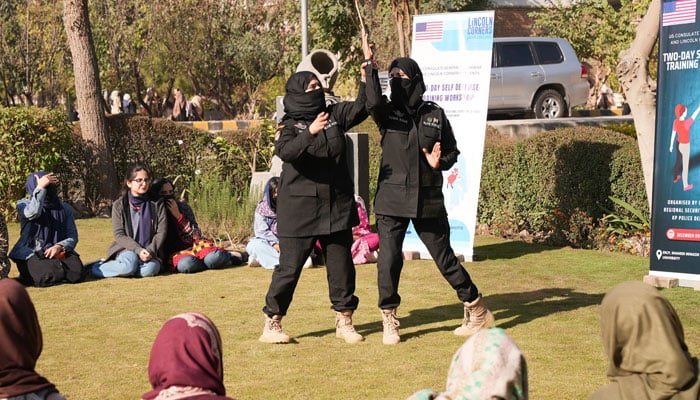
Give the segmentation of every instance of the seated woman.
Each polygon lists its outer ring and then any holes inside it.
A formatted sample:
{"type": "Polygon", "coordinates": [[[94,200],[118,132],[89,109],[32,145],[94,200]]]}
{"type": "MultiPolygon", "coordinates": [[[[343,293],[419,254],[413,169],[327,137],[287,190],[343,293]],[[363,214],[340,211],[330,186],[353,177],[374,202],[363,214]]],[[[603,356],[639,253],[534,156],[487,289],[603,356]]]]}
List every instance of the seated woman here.
{"type": "Polygon", "coordinates": [[[259,202],[255,210],[253,227],[255,236],[250,238],[246,247],[246,250],[249,255],[248,261],[248,265],[252,267],[261,266],[266,269],[272,269],[279,264],[279,247],[277,233],[277,217],[276,213],[277,203],[277,192],[279,184],[279,177],[272,177],[266,183],[263,192],[263,197],[259,202]]]}
{"type": "Polygon", "coordinates": [[[163,325],[155,339],[151,350],[148,368],[149,380],[153,389],[142,396],[142,400],[161,399],[194,399],[233,400],[226,395],[223,379],[222,343],[219,331],[211,320],[202,314],[190,312],[174,316],[163,325]]]}
{"type": "Polygon", "coordinates": [[[57,185],[59,181],[56,175],[42,171],[30,174],[27,179],[26,190],[28,197],[18,201],[16,207],[20,221],[20,237],[8,256],[16,263],[20,275],[19,279],[24,285],[49,286],[64,282],[75,283],[83,281],[85,277],[83,263],[74,249],[78,241],[78,235],[72,208],[58,198],[57,185]]]}
{"type": "Polygon", "coordinates": [[[685,343],[682,324],[673,306],[656,288],[641,282],[623,282],[613,287],[603,298],[600,309],[603,346],[609,362],[607,374],[611,381],[588,398],[592,400],[655,399],[668,399],[675,400],[700,398],[700,381],[698,377],[698,359],[691,356],[685,343]]]}
{"type": "Polygon", "coordinates": [[[234,255],[210,241],[202,238],[202,234],[192,209],[187,203],[175,200],[174,187],[172,182],[165,178],[160,178],[153,181],[150,192],[152,199],[161,200],[164,204],[167,212],[168,228],[164,248],[164,252],[169,270],[173,272],[190,273],[198,272],[207,269],[214,269],[232,265],[239,265],[243,262],[239,254],[234,255]]]}
{"type": "Polygon", "coordinates": [[[9,275],[10,269],[11,267],[8,255],[9,245],[8,230],[4,215],[0,212],[0,279],[5,278],[9,275]]]}
{"type": "Polygon", "coordinates": [[[378,233],[371,231],[368,215],[364,202],[361,196],[355,194],[355,199],[357,206],[357,210],[360,221],[352,230],[354,241],[351,248],[351,252],[354,265],[369,263],[377,262],[377,251],[379,247],[379,238],[378,233]]]}
{"type": "Polygon", "coordinates": [[[437,392],[430,389],[422,390],[413,394],[407,400],[445,400],[449,399],[472,400],[495,399],[523,400],[528,399],[528,386],[527,367],[525,359],[515,342],[500,328],[481,329],[469,338],[454,355],[449,370],[445,392],[437,392]]]}
{"type": "Polygon", "coordinates": [[[0,384],[0,398],[9,399],[65,400],[54,385],[35,371],[36,364],[41,353],[43,344],[42,333],[34,306],[25,288],[19,283],[13,279],[0,279],[0,384]]]}
{"type": "Polygon", "coordinates": [[[96,262],[92,267],[92,273],[96,278],[119,277],[151,277],[158,274],[161,268],[162,251],[167,232],[167,220],[165,208],[162,202],[156,202],[151,200],[148,194],[150,186],[150,171],[144,165],[134,165],[128,170],[125,180],[125,186],[120,197],[112,203],[112,226],[115,239],[107,251],[107,262],[96,262]]]}

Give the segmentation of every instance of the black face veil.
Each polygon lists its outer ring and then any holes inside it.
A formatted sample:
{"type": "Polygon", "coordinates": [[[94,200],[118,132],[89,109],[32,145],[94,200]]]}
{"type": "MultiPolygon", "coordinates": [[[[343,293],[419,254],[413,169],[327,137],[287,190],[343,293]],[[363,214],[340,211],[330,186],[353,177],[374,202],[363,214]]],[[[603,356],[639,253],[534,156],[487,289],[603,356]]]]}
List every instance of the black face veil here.
{"type": "Polygon", "coordinates": [[[283,100],[285,119],[289,118],[297,120],[313,121],[319,113],[325,111],[326,107],[324,90],[319,89],[306,92],[309,83],[314,79],[318,80],[315,74],[309,71],[301,71],[292,75],[288,80],[285,86],[285,96],[283,100]]]}
{"type": "Polygon", "coordinates": [[[422,95],[426,90],[421,70],[417,63],[413,59],[406,57],[402,57],[394,60],[390,65],[389,70],[396,67],[402,70],[410,79],[392,78],[390,83],[391,87],[391,102],[402,108],[409,114],[414,115],[422,102],[422,95]]]}

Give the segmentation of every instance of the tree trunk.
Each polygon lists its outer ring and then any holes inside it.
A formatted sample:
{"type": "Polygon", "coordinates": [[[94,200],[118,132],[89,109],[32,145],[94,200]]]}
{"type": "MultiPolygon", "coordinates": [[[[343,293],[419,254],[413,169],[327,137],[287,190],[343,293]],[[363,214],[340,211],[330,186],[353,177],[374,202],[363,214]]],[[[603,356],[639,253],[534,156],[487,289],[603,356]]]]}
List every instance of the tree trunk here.
{"type": "Polygon", "coordinates": [[[391,0],[392,12],[396,26],[398,38],[400,54],[401,58],[406,56],[406,50],[404,34],[403,26],[404,22],[404,16],[401,8],[399,7],[398,2],[400,0],[391,0]]]}
{"type": "Polygon", "coordinates": [[[117,194],[118,188],[112,153],[106,129],[106,120],[104,112],[98,66],[88,14],[88,0],[64,0],[64,24],[72,56],[77,101],[80,119],[81,133],[83,138],[87,143],[86,153],[87,169],[87,181],[95,182],[97,191],[93,206],[99,210],[111,205],[111,201],[117,194]]]}
{"type": "Polygon", "coordinates": [[[657,41],[659,26],[660,0],[652,0],[646,14],[638,26],[636,32],[636,36],[629,49],[620,52],[620,61],[617,66],[617,76],[631,110],[636,130],[644,177],[649,209],[651,209],[653,181],[656,105],[656,83],[649,75],[648,67],[650,55],[657,41]]]}

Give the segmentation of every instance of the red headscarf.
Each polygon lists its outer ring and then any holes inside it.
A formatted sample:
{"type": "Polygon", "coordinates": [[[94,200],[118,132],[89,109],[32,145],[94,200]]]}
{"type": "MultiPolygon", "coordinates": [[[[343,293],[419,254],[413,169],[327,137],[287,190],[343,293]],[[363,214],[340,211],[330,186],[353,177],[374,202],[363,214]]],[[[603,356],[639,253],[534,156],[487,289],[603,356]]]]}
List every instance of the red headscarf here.
{"type": "Polygon", "coordinates": [[[218,330],[211,320],[202,314],[191,312],[177,315],[169,319],[163,326],[156,337],[150,355],[149,368],[149,378],[153,390],[144,394],[142,399],[146,400],[157,399],[231,399],[225,396],[226,392],[223,382],[223,369],[221,340],[218,330]]]}
{"type": "Polygon", "coordinates": [[[42,335],[34,306],[24,286],[12,279],[5,278],[0,280],[0,398],[12,397],[18,395],[31,393],[54,385],[34,371],[36,363],[41,353],[43,344],[42,335]]]}

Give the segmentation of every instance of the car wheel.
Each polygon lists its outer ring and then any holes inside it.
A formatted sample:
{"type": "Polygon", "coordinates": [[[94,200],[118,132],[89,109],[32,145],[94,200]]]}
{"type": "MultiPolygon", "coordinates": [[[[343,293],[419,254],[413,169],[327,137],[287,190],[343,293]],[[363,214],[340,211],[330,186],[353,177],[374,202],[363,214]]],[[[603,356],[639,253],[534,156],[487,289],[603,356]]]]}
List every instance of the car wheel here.
{"type": "Polygon", "coordinates": [[[547,89],[539,93],[535,101],[535,106],[534,111],[536,118],[541,119],[561,118],[567,116],[567,108],[563,98],[560,93],[552,89],[547,89]]]}

